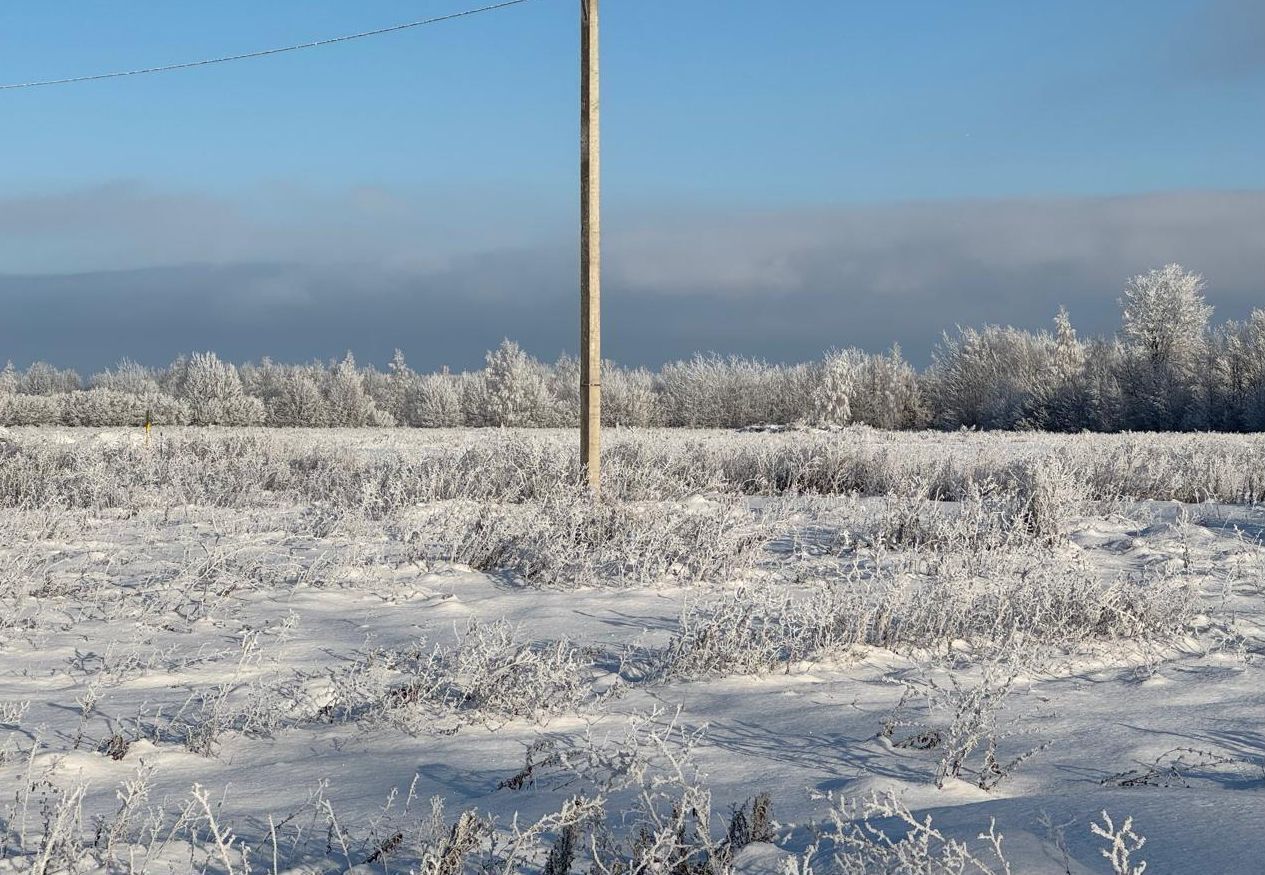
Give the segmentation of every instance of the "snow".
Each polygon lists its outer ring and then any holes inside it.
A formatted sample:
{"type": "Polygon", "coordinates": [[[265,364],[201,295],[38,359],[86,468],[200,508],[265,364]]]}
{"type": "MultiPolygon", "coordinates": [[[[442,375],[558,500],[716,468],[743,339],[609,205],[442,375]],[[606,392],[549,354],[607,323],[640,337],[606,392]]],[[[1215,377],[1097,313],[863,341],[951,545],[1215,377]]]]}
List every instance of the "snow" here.
{"type": "MultiPolygon", "coordinates": [[[[403,854],[394,863],[363,864],[381,840],[384,805],[397,813],[406,797],[429,818],[431,796],[444,798],[446,830],[466,808],[492,815],[501,829],[553,813],[582,786],[551,776],[517,791],[503,787],[542,738],[563,746],[622,736],[638,718],[697,737],[689,758],[704,776],[721,833],[731,808],[767,792],[779,827],[772,842],[754,842],[736,855],[735,872],[775,872],[806,849],[810,825],[829,813],[818,794],[894,796],[946,834],[973,844],[994,818],[1015,873],[1111,872],[1090,822],[1132,816],[1152,872],[1260,873],[1265,849],[1265,661],[1265,513],[1260,506],[1140,500],[1081,505],[1063,521],[1064,537],[1046,553],[1029,543],[1033,566],[1088,567],[1099,581],[1174,581],[1197,590],[1197,604],[1174,635],[1092,640],[1032,653],[998,711],[1002,758],[1047,744],[991,790],[981,789],[970,772],[936,783],[940,752],[901,746],[881,732],[906,689],[978,683],[988,662],[976,641],[946,639],[940,647],[853,645],[753,675],[641,680],[631,666],[671,643],[684,611],[757,577],[796,593],[820,588],[831,563],[855,560],[773,549],[733,579],[555,587],[420,555],[394,537],[393,523],[434,509],[430,503],[381,520],[352,513],[318,526],[319,504],[288,496],[219,507],[196,503],[70,508],[5,507],[0,518],[0,799],[9,800],[6,872],[29,871],[51,816],[46,787],[86,787],[78,829],[92,845],[95,817],[115,818],[122,785],[145,773],[147,807],[174,816],[204,787],[220,828],[251,847],[252,871],[272,871],[268,820],[305,819],[316,838],[282,859],[277,871],[404,871],[424,864],[403,854]],[[472,620],[486,629],[503,620],[522,643],[570,642],[588,668],[512,675],[525,693],[577,682],[580,695],[561,708],[543,698],[521,713],[434,705],[402,717],[381,706],[330,719],[335,704],[395,673],[404,651],[453,653],[472,633],[472,620]],[[176,728],[213,730],[203,747],[177,739],[176,728]],[[351,848],[326,846],[334,818],[351,848]],[[104,750],[115,734],[129,741],[119,760],[104,750]],[[21,838],[21,798],[27,796],[26,841],[21,838]]],[[[827,496],[800,503],[781,519],[792,530],[833,518],[860,532],[889,510],[880,497],[827,496]]],[[[64,431],[50,439],[88,454],[153,452],[129,433],[64,431]]],[[[149,871],[181,871],[190,861],[187,836],[159,852],[138,814],[125,843],[150,849],[149,871]]],[[[708,514],[736,500],[721,490],[690,490],[670,499],[637,501],[669,515],[708,514]]],[[[961,546],[926,550],[928,564],[992,552],[961,546]]],[[[204,818],[199,860],[223,871],[204,818]]],[[[348,442],[349,452],[370,455],[395,451],[370,437],[348,442]]],[[[752,514],[769,513],[781,498],[737,498],[752,514]]],[[[632,808],[630,790],[613,788],[611,819],[632,808]]],[[[83,871],[103,870],[100,854],[81,846],[83,871]]],[[[45,434],[12,429],[8,437],[25,447],[45,434]]],[[[937,716],[915,698],[916,720],[937,716]]]]}

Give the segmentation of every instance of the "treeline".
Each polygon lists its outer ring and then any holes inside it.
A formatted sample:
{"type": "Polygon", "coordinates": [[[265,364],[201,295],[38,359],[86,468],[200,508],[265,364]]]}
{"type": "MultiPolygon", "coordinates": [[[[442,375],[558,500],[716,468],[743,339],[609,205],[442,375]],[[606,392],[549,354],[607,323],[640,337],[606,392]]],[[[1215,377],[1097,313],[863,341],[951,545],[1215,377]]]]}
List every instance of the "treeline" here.
{"type": "MultiPolygon", "coordinates": [[[[919,372],[895,349],[879,356],[854,349],[829,352],[821,361],[781,366],[739,357],[699,356],[651,371],[606,364],[603,373],[603,419],[609,425],[726,428],[768,424],[843,425],[861,423],[884,429],[946,428],[1031,429],[1058,431],[1182,430],[1265,431],[1265,311],[1255,310],[1247,321],[1213,325],[1202,278],[1174,264],[1130,279],[1122,298],[1122,325],[1115,337],[1080,339],[1065,310],[1056,315],[1052,331],[1033,332],[1007,327],[961,328],[941,339],[926,370],[919,372]]],[[[268,360],[236,366],[210,353],[196,353],[157,370],[126,361],[85,381],[76,373],[39,362],[20,372],[10,364],[0,374],[0,425],[139,426],[148,420],[157,425],[267,425],[287,427],[456,426],[566,427],[578,424],[579,362],[567,356],[550,365],[534,359],[509,340],[487,354],[484,369],[465,373],[417,373],[398,351],[386,370],[358,366],[350,354],[340,362],[285,365],[268,360]]]]}

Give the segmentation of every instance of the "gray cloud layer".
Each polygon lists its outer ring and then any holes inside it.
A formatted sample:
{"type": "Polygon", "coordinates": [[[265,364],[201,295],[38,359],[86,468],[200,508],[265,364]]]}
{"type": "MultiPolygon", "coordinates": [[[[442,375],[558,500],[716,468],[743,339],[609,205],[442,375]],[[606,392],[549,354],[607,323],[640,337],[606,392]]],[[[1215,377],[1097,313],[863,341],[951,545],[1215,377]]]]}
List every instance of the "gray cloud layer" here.
{"type": "MultiPolygon", "coordinates": [[[[125,185],[59,196],[0,200],[0,360],[44,358],[91,371],[126,356],[158,364],[187,349],[213,349],[236,359],[269,355],[287,360],[334,356],[349,348],[365,359],[384,360],[398,345],[418,367],[475,365],[484,349],[510,335],[545,357],[576,346],[575,245],[553,223],[529,220],[534,208],[523,198],[489,234],[481,217],[461,212],[450,197],[416,201],[368,188],[337,197],[278,190],[243,201],[151,193],[125,185]]],[[[878,350],[897,340],[919,362],[943,329],[989,321],[1041,328],[1063,303],[1084,332],[1114,331],[1119,291],[1126,276],[1172,260],[1205,273],[1220,318],[1240,318],[1265,302],[1265,192],[1184,192],[1131,197],[949,202],[747,213],[695,209],[672,214],[612,215],[608,231],[607,352],[619,361],[649,364],[707,349],[791,360],[813,357],[832,345],[856,345],[878,350]]]]}

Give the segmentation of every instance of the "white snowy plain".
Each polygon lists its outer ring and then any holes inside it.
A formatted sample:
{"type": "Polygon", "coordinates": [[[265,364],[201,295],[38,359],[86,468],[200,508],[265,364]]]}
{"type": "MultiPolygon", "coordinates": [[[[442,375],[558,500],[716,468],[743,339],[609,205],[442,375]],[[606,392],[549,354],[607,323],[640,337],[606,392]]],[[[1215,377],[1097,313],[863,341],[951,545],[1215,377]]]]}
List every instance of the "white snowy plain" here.
{"type": "MultiPolygon", "coordinates": [[[[1125,484],[1109,499],[1083,473],[1114,452],[1161,467],[1164,452],[1199,466],[1219,477],[1219,443],[1234,440],[1233,468],[1265,459],[1261,439],[994,435],[616,433],[617,465],[769,447],[840,445],[897,468],[916,457],[977,484],[952,500],[929,499],[927,471],[892,475],[892,491],[840,488],[835,495],[716,477],[669,492],[665,487],[615,487],[604,501],[626,515],[591,532],[573,494],[506,494],[507,473],[469,472],[476,496],[451,483],[397,496],[391,472],[323,490],[322,472],[440,453],[450,468],[472,463],[453,446],[505,457],[532,476],[573,452],[566,433],[172,431],[150,437],[118,431],[10,429],[0,440],[0,872],[380,872],[541,871],[562,830],[549,818],[576,797],[602,800],[600,813],[581,822],[573,871],[681,871],[1114,872],[1265,873],[1265,509],[1255,499],[1179,501],[1125,484]],[[812,838],[833,807],[821,794],[901,805],[983,861],[957,864],[935,844],[893,869],[853,869],[812,838]],[[677,834],[688,793],[706,792],[705,847],[684,861],[633,847],[657,825],[677,834]],[[721,852],[732,809],[767,793],[775,824],[729,858],[721,852]],[[1054,610],[1048,592],[1071,580],[1095,599],[1088,622],[1019,613],[1054,610]],[[579,565],[562,541],[606,536],[618,528],[628,558],[579,565]],[[1126,864],[1104,857],[1103,811],[1147,839],[1126,864]],[[870,611],[856,628],[791,628],[835,608],[812,597],[837,590],[845,612],[870,611]],[[691,661],[713,639],[688,636],[712,618],[748,653],[691,661]],[[705,562],[656,565],[640,552],[692,537],[705,562]],[[464,855],[451,853],[466,810],[487,827],[464,855]],[[1043,472],[1016,505],[1008,473],[1035,464],[1043,472]],[[1008,864],[995,862],[982,838],[992,820],[1008,864]],[[482,542],[488,526],[518,527],[495,551],[482,542]],[[1036,579],[1048,587],[1009,604],[1007,593],[1036,579]],[[946,748],[978,731],[955,769],[946,748]],[[1157,589],[1159,605],[1117,607],[1157,589]],[[601,840],[624,843],[599,866],[601,840]],[[608,760],[639,759],[622,773],[608,760]]],[[[870,812],[895,843],[911,825],[870,812]]]]}

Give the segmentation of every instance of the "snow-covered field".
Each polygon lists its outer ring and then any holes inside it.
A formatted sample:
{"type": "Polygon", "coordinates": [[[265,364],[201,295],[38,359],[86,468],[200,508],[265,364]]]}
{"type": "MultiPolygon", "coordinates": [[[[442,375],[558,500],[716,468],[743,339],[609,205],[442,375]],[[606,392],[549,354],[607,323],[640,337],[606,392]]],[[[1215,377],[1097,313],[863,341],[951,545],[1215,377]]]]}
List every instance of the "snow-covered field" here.
{"type": "Polygon", "coordinates": [[[162,430],[156,432],[14,429],[0,433],[0,871],[463,872],[889,872],[1140,873],[1260,873],[1265,865],[1265,438],[1239,436],[894,434],[872,431],[753,433],[626,431],[610,434],[604,500],[595,504],[572,486],[578,467],[569,432],[162,430]]]}

